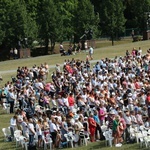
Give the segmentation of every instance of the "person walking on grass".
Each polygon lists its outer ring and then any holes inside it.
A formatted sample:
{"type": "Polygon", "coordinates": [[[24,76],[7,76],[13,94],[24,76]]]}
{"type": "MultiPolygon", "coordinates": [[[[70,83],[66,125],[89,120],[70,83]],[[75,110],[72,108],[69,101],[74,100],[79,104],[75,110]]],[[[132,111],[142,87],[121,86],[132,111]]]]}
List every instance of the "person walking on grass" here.
{"type": "Polygon", "coordinates": [[[89,46],[89,56],[92,61],[93,58],[93,54],[94,50],[93,47],[89,46]]]}

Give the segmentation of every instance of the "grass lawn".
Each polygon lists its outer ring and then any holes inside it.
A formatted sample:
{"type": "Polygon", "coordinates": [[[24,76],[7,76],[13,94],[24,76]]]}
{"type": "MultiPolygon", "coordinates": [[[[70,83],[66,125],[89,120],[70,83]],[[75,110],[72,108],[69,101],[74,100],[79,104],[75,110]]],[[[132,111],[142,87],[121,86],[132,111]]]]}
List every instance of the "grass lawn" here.
{"type": "MultiPolygon", "coordinates": [[[[62,64],[65,59],[73,59],[71,58],[85,60],[87,52],[83,51],[82,52],[75,55],[67,56],[60,56],[60,54],[43,56],[39,57],[29,58],[24,59],[12,60],[1,62],[0,63],[0,75],[2,75],[3,79],[0,84],[1,88],[7,81],[11,81],[11,76],[15,76],[16,74],[16,70],[18,66],[26,66],[30,68],[35,64],[39,65],[45,62],[47,62],[50,66],[54,66],[57,62],[58,63],[62,64]]],[[[97,41],[96,43],[96,47],[94,50],[94,60],[99,60],[99,59],[108,57],[109,58],[113,58],[116,56],[124,56],[127,49],[131,52],[134,46],[137,50],[140,46],[142,49],[144,54],[150,47],[150,41],[142,41],[133,43],[131,39],[127,39],[116,42],[115,41],[115,46],[111,46],[111,41],[97,41]]],[[[74,150],[97,150],[99,149],[103,150],[107,150],[111,148],[110,147],[106,147],[104,141],[101,142],[89,143],[87,147],[83,146],[84,147],[74,148],[74,150]]],[[[21,150],[21,148],[16,148],[15,146],[15,142],[4,142],[2,131],[0,131],[0,150],[6,150],[4,149],[11,150],[21,150]]],[[[12,116],[13,115],[7,114],[2,109],[0,106],[0,128],[7,127],[9,126],[9,121],[12,116]]],[[[129,149],[133,150],[140,149],[138,144],[126,144],[121,147],[122,148],[117,148],[113,147],[110,149],[114,150],[120,149],[121,150],[125,150],[129,149]]],[[[50,73],[53,72],[54,68],[55,67],[50,67],[50,73]]],[[[145,150],[147,149],[141,148],[145,150]]],[[[70,150],[72,149],[67,149],[70,150]]]]}
{"type": "MultiPolygon", "coordinates": [[[[105,142],[106,141],[100,141],[93,143],[89,143],[88,146],[83,146],[76,148],[67,148],[69,149],[64,148],[64,150],[66,149],[67,150],[111,150],[109,149],[114,150],[138,150],[140,149],[139,144],[135,143],[136,144],[123,144],[123,146],[119,148],[113,147],[115,146],[111,147],[106,147],[105,142]]],[[[22,150],[22,148],[20,146],[16,148],[16,143],[14,142],[4,142],[4,140],[3,135],[1,130],[0,132],[0,150],[22,150]]],[[[0,129],[5,128],[3,127],[8,127],[9,125],[9,121],[12,116],[13,115],[7,114],[6,115],[6,111],[5,113],[0,106],[0,129]]],[[[143,148],[141,149],[143,150],[147,150],[149,149],[143,148]]],[[[41,148],[40,150],[42,150],[41,148]]]]}
{"type": "MultiPolygon", "coordinates": [[[[72,58],[85,60],[87,52],[83,51],[80,53],[75,54],[77,55],[65,56],[60,56],[60,54],[50,55],[43,56],[39,57],[35,57],[20,59],[15,60],[11,60],[0,62],[0,75],[2,75],[3,79],[4,80],[0,82],[0,87],[1,87],[8,81],[10,81],[11,77],[16,75],[15,69],[16,70],[18,66],[24,66],[31,67],[35,64],[39,65],[45,62],[46,62],[50,65],[54,66],[57,62],[58,63],[62,64],[65,59],[72,59],[72,58]],[[3,71],[7,71],[8,72],[3,72],[3,71]]],[[[93,54],[94,60],[99,60],[99,59],[108,57],[109,58],[113,58],[116,56],[124,56],[127,49],[128,49],[130,53],[134,47],[137,49],[140,47],[142,48],[144,54],[150,47],[150,41],[146,41],[134,42],[133,43],[131,39],[124,39],[126,40],[116,41],[114,46],[111,46],[111,41],[96,41],[96,47],[94,50],[94,56],[93,54]]],[[[50,67],[50,73],[53,72],[54,68],[55,67],[50,67]]]]}

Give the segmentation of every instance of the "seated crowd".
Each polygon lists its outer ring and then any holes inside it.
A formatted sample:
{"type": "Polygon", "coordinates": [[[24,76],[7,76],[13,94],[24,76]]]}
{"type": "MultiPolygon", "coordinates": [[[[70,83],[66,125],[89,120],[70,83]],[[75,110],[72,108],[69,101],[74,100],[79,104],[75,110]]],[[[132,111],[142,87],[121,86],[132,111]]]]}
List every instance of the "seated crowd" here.
{"type": "Polygon", "coordinates": [[[14,115],[10,121],[10,125],[12,136],[15,130],[18,129],[22,130],[22,134],[29,140],[29,145],[33,145],[35,133],[38,137],[38,147],[43,147],[43,136],[45,139],[47,134],[50,134],[52,139],[54,148],[62,147],[66,140],[65,136],[68,132],[72,132],[74,137],[74,144],[79,145],[81,144],[80,134],[82,133],[89,137],[91,142],[94,142],[100,140],[104,140],[102,126],[107,126],[107,129],[111,129],[113,134],[115,144],[126,142],[130,141],[130,134],[128,130],[130,126],[137,127],[142,125],[150,129],[150,63],[149,54],[143,55],[141,52],[133,55],[128,52],[125,57],[116,57],[112,59],[105,58],[98,61],[94,66],[89,63],[91,63],[89,59],[84,60],[77,60],[73,59],[64,61],[63,68],[61,71],[59,64],[56,64],[55,70],[51,76],[51,82],[47,82],[48,80],[49,67],[47,63],[37,66],[35,65],[30,69],[26,67],[18,67],[16,77],[12,78],[12,82],[7,82],[1,92],[1,104],[3,105],[5,101],[10,103],[10,113],[14,113],[14,115]],[[19,104],[18,108],[14,111],[14,106],[19,104]]]}

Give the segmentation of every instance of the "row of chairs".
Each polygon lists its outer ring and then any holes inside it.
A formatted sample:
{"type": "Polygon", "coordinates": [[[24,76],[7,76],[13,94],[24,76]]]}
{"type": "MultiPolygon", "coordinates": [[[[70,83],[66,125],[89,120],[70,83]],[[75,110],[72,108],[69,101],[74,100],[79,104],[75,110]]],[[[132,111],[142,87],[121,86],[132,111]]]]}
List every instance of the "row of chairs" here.
{"type": "Polygon", "coordinates": [[[140,148],[141,147],[145,146],[146,148],[150,147],[150,129],[148,128],[143,127],[145,126],[142,126],[138,127],[133,127],[135,128],[131,127],[130,128],[130,135],[136,139],[136,142],[140,144],[140,148]]]}
{"type": "MultiPolygon", "coordinates": [[[[14,137],[12,137],[10,129],[10,127],[6,127],[8,128],[3,128],[2,131],[4,135],[4,141],[8,141],[8,138],[11,137],[13,142],[14,140],[16,143],[16,147],[20,146],[21,144],[22,148],[25,148],[25,150],[28,150],[28,138],[27,138],[22,135],[22,131],[20,130],[15,130],[14,133],[14,137]]],[[[85,145],[87,146],[89,140],[90,140],[89,136],[84,133],[85,132],[81,132],[80,131],[79,136],[74,136],[76,135],[72,133],[74,132],[69,132],[69,133],[64,135],[64,136],[66,139],[67,148],[70,145],[73,149],[76,142],[77,143],[79,140],[80,138],[80,143],[81,145],[85,145]]],[[[46,150],[49,146],[50,150],[52,149],[52,142],[51,135],[49,134],[47,134],[45,138],[44,134],[42,137],[43,140],[44,150],[46,150]]],[[[38,136],[39,135],[35,134],[34,139],[34,144],[37,145],[38,141],[38,136]]]]}
{"type": "MultiPolygon", "coordinates": [[[[3,103],[3,108],[6,112],[8,115],[10,112],[10,104],[6,102],[3,103]]],[[[19,107],[19,103],[16,103],[14,106],[15,112],[19,107]]]]}
{"type": "Polygon", "coordinates": [[[108,144],[111,148],[112,146],[112,145],[114,137],[112,135],[112,130],[110,128],[109,130],[105,130],[103,133],[103,136],[105,137],[105,141],[106,147],[108,144]]]}
{"type": "Polygon", "coordinates": [[[73,147],[74,149],[74,145],[77,143],[79,142],[77,141],[80,141],[80,145],[84,145],[87,146],[88,142],[90,139],[89,135],[88,135],[81,131],[80,133],[79,131],[79,135],[73,134],[73,132],[70,132],[66,134],[64,134],[64,138],[65,137],[67,142],[67,146],[70,145],[72,149],[73,147]]]}
{"type": "MultiPolygon", "coordinates": [[[[2,131],[4,136],[4,140],[5,142],[10,140],[8,139],[11,138],[11,141],[15,141],[16,143],[16,147],[18,147],[19,145],[23,146],[21,147],[26,149],[24,150],[28,150],[28,146],[29,142],[28,143],[28,138],[27,138],[22,135],[22,131],[20,130],[15,130],[14,132],[14,136],[13,138],[10,131],[10,127],[6,127],[8,128],[2,128],[2,131]]],[[[49,146],[50,150],[52,150],[52,140],[49,134],[48,135],[47,134],[45,138],[43,135],[42,139],[43,139],[44,150],[46,150],[49,146]]],[[[34,139],[34,144],[37,145],[38,141],[38,136],[39,135],[35,134],[34,139]]]]}

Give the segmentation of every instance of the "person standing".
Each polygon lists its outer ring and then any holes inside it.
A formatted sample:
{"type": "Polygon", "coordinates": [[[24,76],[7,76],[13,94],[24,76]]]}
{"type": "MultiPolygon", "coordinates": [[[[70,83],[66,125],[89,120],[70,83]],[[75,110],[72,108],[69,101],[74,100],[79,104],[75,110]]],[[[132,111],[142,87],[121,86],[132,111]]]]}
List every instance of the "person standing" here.
{"type": "Polygon", "coordinates": [[[36,126],[36,132],[38,136],[38,147],[42,147],[42,135],[43,123],[41,118],[39,118],[37,123],[36,126]]]}
{"type": "Polygon", "coordinates": [[[94,50],[93,47],[90,46],[89,49],[89,54],[91,61],[93,58],[93,54],[94,50]]]}
{"type": "Polygon", "coordinates": [[[29,118],[28,128],[29,130],[29,146],[31,146],[32,147],[34,143],[34,139],[35,131],[33,123],[33,119],[31,118],[29,118]]]}
{"type": "Polygon", "coordinates": [[[57,145],[56,145],[57,135],[58,129],[57,131],[56,121],[53,117],[52,119],[52,122],[50,124],[50,132],[53,143],[53,149],[57,147],[56,146],[59,146],[57,145]]]}
{"type": "Polygon", "coordinates": [[[95,136],[97,140],[100,140],[101,130],[100,126],[100,122],[98,114],[98,111],[96,110],[94,110],[94,116],[93,117],[96,123],[96,127],[95,136]]]}
{"type": "Polygon", "coordinates": [[[14,59],[18,59],[18,51],[15,47],[14,52],[14,59]]]}
{"type": "Polygon", "coordinates": [[[8,93],[8,100],[10,104],[10,113],[13,113],[14,111],[14,105],[15,99],[15,95],[12,88],[11,88],[8,93]]]}
{"type": "Polygon", "coordinates": [[[96,123],[93,117],[94,117],[93,113],[91,113],[88,119],[89,127],[90,134],[90,138],[91,142],[94,142],[95,140],[95,135],[96,127],[96,123]]]}
{"type": "Polygon", "coordinates": [[[17,117],[15,114],[10,120],[10,125],[11,137],[14,138],[14,130],[15,132],[16,128],[17,123],[16,125],[17,117]]]}
{"type": "Polygon", "coordinates": [[[113,121],[113,126],[112,128],[114,140],[115,147],[119,142],[119,136],[120,138],[119,134],[119,130],[120,116],[118,115],[116,115],[114,120],[113,121]]]}
{"type": "Polygon", "coordinates": [[[86,40],[84,44],[85,50],[85,52],[88,48],[88,46],[86,45],[88,45],[86,40]]]}
{"type": "Polygon", "coordinates": [[[68,97],[68,101],[70,110],[73,111],[74,109],[75,100],[73,94],[74,93],[70,93],[68,97]]]}

